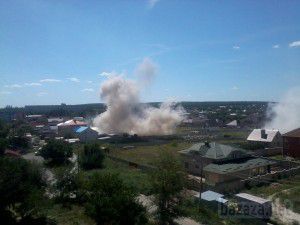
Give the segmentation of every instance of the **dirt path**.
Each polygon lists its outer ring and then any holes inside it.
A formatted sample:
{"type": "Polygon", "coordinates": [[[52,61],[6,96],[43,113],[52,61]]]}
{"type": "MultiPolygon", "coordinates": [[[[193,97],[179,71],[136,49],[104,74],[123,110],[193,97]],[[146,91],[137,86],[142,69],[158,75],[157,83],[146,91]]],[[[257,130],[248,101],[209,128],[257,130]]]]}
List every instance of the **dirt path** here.
{"type": "MultiPolygon", "coordinates": [[[[156,210],[157,209],[156,205],[154,205],[153,201],[151,196],[142,195],[142,194],[138,196],[138,200],[143,206],[147,208],[147,211],[151,214],[153,214],[156,210]]],[[[176,219],[175,222],[180,225],[201,225],[201,224],[189,218],[185,217],[183,217],[176,219]]]]}
{"type": "Polygon", "coordinates": [[[279,202],[281,201],[277,198],[273,200],[272,201],[272,210],[273,214],[272,216],[275,221],[278,220],[282,222],[284,224],[291,224],[296,221],[299,223],[300,223],[300,214],[296,213],[289,209],[288,209],[279,202]]]}

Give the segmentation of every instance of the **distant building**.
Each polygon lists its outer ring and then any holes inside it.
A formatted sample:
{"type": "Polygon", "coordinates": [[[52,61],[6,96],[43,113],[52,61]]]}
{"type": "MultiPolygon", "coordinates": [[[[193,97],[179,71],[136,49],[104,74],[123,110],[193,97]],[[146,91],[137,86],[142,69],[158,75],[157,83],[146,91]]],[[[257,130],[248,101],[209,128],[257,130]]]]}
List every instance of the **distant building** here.
{"type": "Polygon", "coordinates": [[[278,130],[270,129],[254,129],[250,134],[247,139],[247,140],[249,143],[262,145],[265,147],[281,147],[282,145],[282,137],[279,131],[278,130]]]}
{"type": "Polygon", "coordinates": [[[83,126],[87,126],[87,123],[86,123],[82,121],[72,120],[68,120],[68,121],[61,123],[57,124],[58,130],[58,135],[61,136],[65,137],[67,136],[71,137],[75,136],[75,132],[78,128],[83,126]]]}
{"type": "Polygon", "coordinates": [[[226,127],[232,127],[233,128],[238,126],[238,124],[237,120],[234,120],[226,124],[226,127]]]}
{"type": "Polygon", "coordinates": [[[283,137],[283,153],[284,155],[296,158],[300,158],[300,128],[293,130],[282,135],[283,137]]]}
{"type": "Polygon", "coordinates": [[[90,141],[97,140],[98,136],[98,132],[93,129],[89,128],[91,127],[82,126],[82,127],[77,128],[75,132],[77,137],[79,138],[81,142],[86,142],[90,141]]]}

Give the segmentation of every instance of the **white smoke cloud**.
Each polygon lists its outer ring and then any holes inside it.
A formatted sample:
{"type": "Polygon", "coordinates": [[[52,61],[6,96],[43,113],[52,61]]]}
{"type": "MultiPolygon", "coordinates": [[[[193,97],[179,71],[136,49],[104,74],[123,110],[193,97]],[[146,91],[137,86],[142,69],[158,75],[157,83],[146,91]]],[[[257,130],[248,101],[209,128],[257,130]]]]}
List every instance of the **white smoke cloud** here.
{"type": "Polygon", "coordinates": [[[135,73],[138,77],[139,81],[144,85],[149,85],[153,80],[158,70],[158,66],[149,58],[144,58],[144,59],[137,67],[135,71],[135,73]]]}
{"type": "MultiPolygon", "coordinates": [[[[184,118],[184,109],[174,103],[162,103],[158,108],[147,105],[140,104],[139,93],[139,85],[134,80],[126,79],[120,75],[115,75],[113,76],[109,76],[107,80],[102,83],[100,90],[100,94],[107,107],[106,111],[95,118],[93,122],[94,126],[98,127],[102,132],[109,133],[126,133],[142,135],[165,135],[174,133],[176,127],[184,118]]],[[[148,60],[144,60],[138,67],[139,74],[147,78],[147,76],[154,76],[155,71],[151,68],[152,62],[148,60]]]]}
{"type": "Polygon", "coordinates": [[[266,124],[266,128],[270,128],[279,129],[280,133],[285,133],[289,131],[300,127],[300,87],[296,87],[289,90],[280,100],[278,104],[274,104],[269,107],[269,114],[272,115],[272,120],[266,124]]]}

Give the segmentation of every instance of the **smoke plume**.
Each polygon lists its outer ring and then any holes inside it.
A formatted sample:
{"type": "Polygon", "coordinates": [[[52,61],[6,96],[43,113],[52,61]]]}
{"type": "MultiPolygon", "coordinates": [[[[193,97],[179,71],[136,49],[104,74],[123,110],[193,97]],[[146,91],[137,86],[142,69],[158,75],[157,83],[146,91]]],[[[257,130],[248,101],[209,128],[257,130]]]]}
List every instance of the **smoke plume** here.
{"type": "Polygon", "coordinates": [[[300,89],[298,86],[297,88],[293,88],[288,91],[280,100],[279,103],[269,106],[269,110],[268,112],[271,117],[272,117],[270,122],[266,124],[266,128],[270,128],[279,129],[280,133],[285,133],[289,131],[300,127],[300,89]]]}
{"type": "MultiPolygon", "coordinates": [[[[140,85],[134,80],[127,79],[120,75],[115,75],[113,76],[109,76],[106,81],[103,82],[100,88],[100,95],[107,107],[106,111],[95,118],[93,122],[94,126],[98,127],[102,132],[109,133],[125,133],[143,135],[165,135],[174,133],[176,127],[184,118],[184,110],[183,108],[172,103],[162,103],[158,108],[148,105],[140,104],[139,94],[140,92],[140,85]]],[[[138,76],[141,76],[141,79],[147,82],[151,81],[157,70],[156,64],[155,66],[150,59],[144,59],[144,61],[137,67],[136,72],[138,76]]]]}

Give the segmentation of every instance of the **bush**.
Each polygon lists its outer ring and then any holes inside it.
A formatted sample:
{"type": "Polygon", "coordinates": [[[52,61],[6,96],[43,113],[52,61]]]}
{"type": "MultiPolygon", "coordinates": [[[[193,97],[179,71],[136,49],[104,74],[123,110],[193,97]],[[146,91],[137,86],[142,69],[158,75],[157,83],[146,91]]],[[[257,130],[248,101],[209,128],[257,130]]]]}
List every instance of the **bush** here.
{"type": "Polygon", "coordinates": [[[103,167],[103,163],[104,157],[105,157],[103,152],[100,148],[98,144],[87,144],[84,146],[84,150],[82,154],[80,155],[79,160],[79,164],[80,164],[82,168],[87,169],[101,168],[103,167]]]}
{"type": "Polygon", "coordinates": [[[68,158],[72,156],[73,152],[72,147],[66,143],[60,140],[50,140],[47,145],[43,147],[40,153],[41,156],[47,160],[51,160],[52,163],[59,164],[66,162],[68,158]]]}

